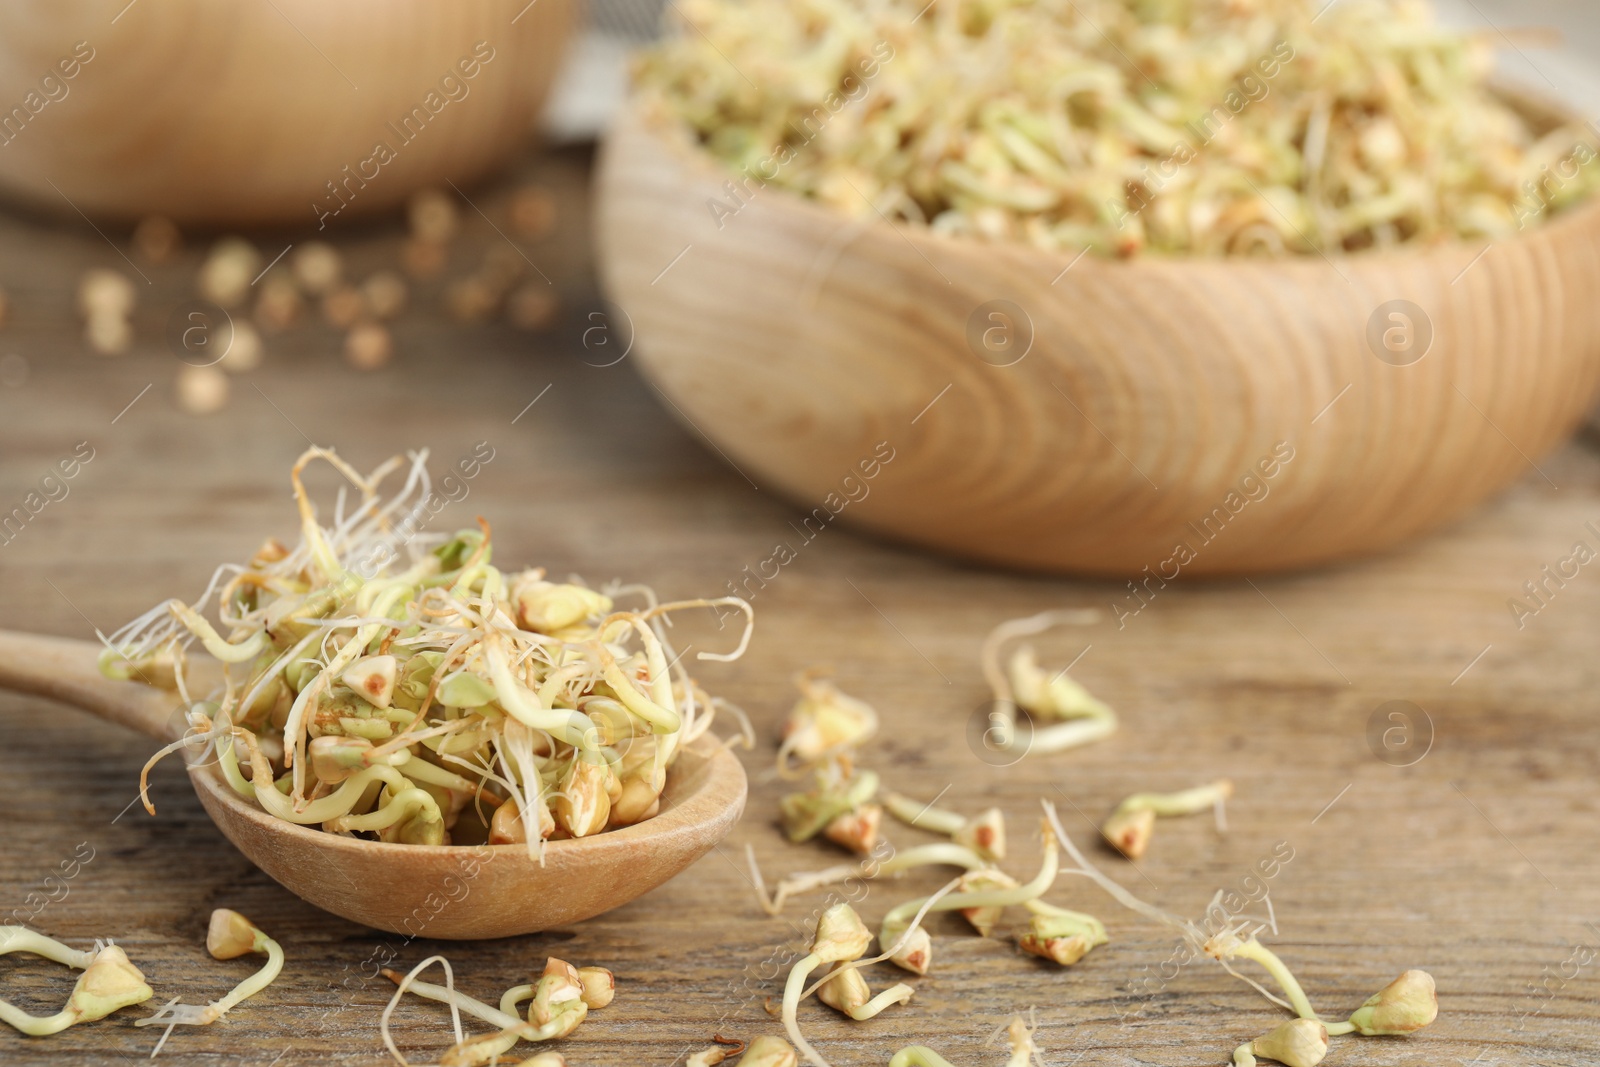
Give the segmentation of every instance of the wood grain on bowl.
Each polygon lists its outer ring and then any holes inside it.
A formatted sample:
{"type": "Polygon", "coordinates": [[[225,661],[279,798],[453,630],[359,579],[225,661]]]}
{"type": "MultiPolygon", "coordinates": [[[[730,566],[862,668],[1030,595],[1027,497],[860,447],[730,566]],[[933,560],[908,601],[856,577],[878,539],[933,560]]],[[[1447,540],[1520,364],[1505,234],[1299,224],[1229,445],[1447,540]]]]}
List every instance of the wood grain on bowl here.
{"type": "Polygon", "coordinates": [[[124,0],[79,0],[73,3],[0,6],[0,191],[55,213],[127,220],[158,213],[185,224],[320,224],[328,213],[347,217],[393,208],[419,187],[468,180],[501,165],[526,143],[559,62],[572,20],[573,0],[469,0],[440,6],[423,0],[222,4],[193,0],[133,5],[124,0]]]}
{"type": "Polygon", "coordinates": [[[201,803],[229,840],[267,874],[310,904],[358,924],[400,935],[459,941],[511,937],[570,924],[615,909],[664,884],[711,850],[727,835],[742,814],[747,786],[741,762],[715,738],[704,738],[684,747],[669,773],[660,814],[641,823],[585,838],[547,842],[542,863],[531,859],[524,845],[408,845],[359,840],[286,824],[235,795],[212,767],[192,768],[190,774],[201,803]]]}
{"type": "Polygon", "coordinates": [[[886,440],[896,456],[865,497],[843,509],[840,519],[905,542],[989,563],[1035,570],[1163,578],[1298,567],[1379,550],[1452,519],[1521,476],[1578,424],[1600,381],[1600,206],[1587,205],[1496,246],[1453,243],[1359,255],[1270,260],[1105,259],[948,239],[871,216],[854,220],[772,185],[727,186],[731,175],[671,126],[636,104],[605,141],[598,179],[597,241],[604,284],[635,325],[640,366],[675,407],[756,481],[813,508],[839,509],[842,479],[886,440]]]}

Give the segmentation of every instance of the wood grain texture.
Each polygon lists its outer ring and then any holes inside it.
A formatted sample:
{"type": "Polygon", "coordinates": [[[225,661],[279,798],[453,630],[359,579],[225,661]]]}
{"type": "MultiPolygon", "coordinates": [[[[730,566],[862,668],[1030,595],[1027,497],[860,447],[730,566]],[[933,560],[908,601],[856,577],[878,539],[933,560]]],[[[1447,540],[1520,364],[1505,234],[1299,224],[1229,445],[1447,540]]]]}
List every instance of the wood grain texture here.
{"type": "MultiPolygon", "coordinates": [[[[81,638],[120,623],[164,596],[196,593],[217,561],[247,555],[265,533],[294,536],[286,472],[311,435],[367,468],[400,448],[430,446],[441,468],[488,439],[498,452],[440,527],[493,520],[498,559],[591,578],[641,578],[671,597],[723,592],[788,542],[797,556],[754,593],[758,625],[747,660],[695,666],[704,685],[746,707],[769,742],[791,700],[794,669],[831,662],[842,687],[877,704],[886,728],[870,760],[893,788],[966,812],[997,803],[1010,819],[1016,874],[1032,872],[1037,799],[1054,796],[1078,838],[1124,794],[1231,775],[1239,785],[1225,836],[1203,818],[1164,822],[1138,869],[1095,852],[1116,878],[1155,903],[1191,916],[1285,840],[1295,857],[1271,882],[1283,953],[1327,1012],[1348,1011],[1406,966],[1426,967],[1439,979],[1441,1019],[1414,1039],[1338,1040],[1327,1067],[1445,1067],[1595,1063],[1600,1043],[1597,967],[1564,965],[1577,945],[1600,945],[1600,862],[1594,850],[1600,573],[1586,565],[1518,629],[1506,603],[1600,524],[1600,459],[1586,443],[1565,447],[1526,475],[1494,503],[1439,533],[1357,565],[1267,579],[1170,582],[1119,630],[1109,607],[1129,593],[1120,583],[1017,577],[906,552],[831,525],[809,542],[793,529],[817,501],[789,505],[762,476],[753,487],[656,402],[627,359],[612,367],[582,340],[599,309],[586,231],[586,161],[558,155],[528,165],[560,195],[560,233],[523,251],[553,279],[568,308],[548,338],[445,322],[429,289],[399,326],[395,366],[363,377],[340,362],[338,335],[315,325],[276,341],[221,417],[189,419],[169,399],[177,364],[159,341],[169,306],[189,293],[197,254],[154,274],[136,313],[137,350],[117,361],[86,354],[69,308],[78,272],[121,261],[91,230],[0,216],[0,276],[17,312],[0,339],[32,369],[25,383],[0,390],[0,506],[10,507],[78,440],[92,441],[97,457],[0,555],[6,624],[81,638]],[[1123,730],[1103,746],[994,769],[967,748],[964,726],[987,698],[974,661],[984,633],[1002,619],[1073,604],[1105,608],[1105,623],[1040,641],[1044,661],[1063,665],[1122,711],[1123,730]],[[1433,718],[1432,750],[1411,768],[1383,764],[1365,739],[1372,712],[1389,699],[1415,700],[1433,718]]],[[[209,909],[236,907],[285,944],[289,962],[279,982],[211,1028],[176,1032],[157,1061],[178,1067],[383,1064],[376,1020],[391,989],[377,971],[447,952],[463,988],[492,999],[554,955],[616,970],[619,995],[561,1046],[571,1064],[667,1067],[712,1036],[778,1033],[761,1000],[780,991],[782,961],[804,947],[810,899],[773,921],[759,912],[742,869],[749,843],[770,875],[838,862],[839,852],[784,844],[773,818],[784,784],[765,774],[771,748],[750,755],[750,810],[726,843],[661,889],[607,915],[534,935],[468,945],[385,934],[311,908],[252,866],[215,828],[174,762],[154,773],[155,818],[130,805],[150,742],[44,700],[0,694],[0,921],[39,894],[29,924],[76,944],[116,935],[163,998],[214,999],[251,971],[251,962],[215,963],[202,948],[209,909]],[[83,842],[95,852],[62,896],[44,882],[83,842]]],[[[1147,991],[1174,947],[1167,935],[1065,878],[1051,899],[1101,915],[1113,941],[1064,972],[940,917],[936,964],[910,1003],[862,1025],[808,1004],[805,1031],[838,1067],[881,1067],[903,1042],[925,1040],[962,1067],[1003,1063],[989,1036],[1015,1012],[1036,1008],[1047,1064],[1091,1067],[1214,1064],[1279,1018],[1255,993],[1213,967],[1187,966],[1147,991]]],[[[44,1041],[0,1031],[0,1062],[24,1066],[142,1063],[157,1038],[128,1012],[44,1041]]],[[[0,958],[2,994],[40,1010],[66,996],[66,972],[35,960],[0,958]]],[[[447,1045],[447,1012],[412,1001],[395,1012],[400,1047],[423,1063],[447,1045]]],[[[394,259],[399,227],[341,238],[355,275],[394,259]]],[[[942,880],[934,873],[872,887],[858,906],[868,922],[942,880]]],[[[1373,420],[1371,395],[1354,388],[1317,426],[1373,420]]],[[[452,269],[476,266],[496,234],[471,218],[452,269]]],[[[725,650],[731,635],[685,617],[682,643],[725,650]]],[[[883,493],[915,457],[898,435],[901,453],[870,485],[883,493]]],[[[503,190],[466,189],[496,219],[503,190]]],[[[926,839],[890,826],[897,846],[926,839]]],[[[898,975],[874,968],[876,989],[898,975]]]]}
{"type": "Polygon", "coordinates": [[[390,210],[423,186],[476,179],[525,147],[560,62],[575,10],[571,0],[469,0],[441,5],[420,0],[325,3],[309,0],[220,5],[201,0],[176,0],[136,6],[124,0],[74,0],[50,5],[9,5],[0,12],[0,107],[5,115],[34,95],[22,118],[0,132],[0,190],[57,214],[129,220],[160,213],[183,223],[226,225],[273,223],[314,224],[320,208],[348,217],[390,210]],[[76,74],[64,80],[56,64],[75,55],[76,74]]]}
{"type": "Polygon", "coordinates": [[[640,104],[610,133],[600,167],[597,238],[605,287],[638,327],[638,362],[683,417],[761,481],[815,507],[878,441],[891,440],[905,455],[893,478],[843,516],[851,524],[970,559],[1034,570],[1125,576],[1262,572],[1370,553],[1452,520],[1516,478],[1573,430],[1600,385],[1600,306],[1586,296],[1600,284],[1600,205],[1593,205],[1492,248],[1461,243],[1372,255],[1236,261],[1108,260],[945,238],[875,219],[853,220],[773,185],[732,193],[728,173],[640,104]],[[1413,328],[1408,366],[1381,361],[1367,339],[1394,325],[1413,328]],[[1390,301],[1410,301],[1406,322],[1388,319],[1390,301]],[[1274,449],[1294,456],[1264,480],[1274,449]]]}

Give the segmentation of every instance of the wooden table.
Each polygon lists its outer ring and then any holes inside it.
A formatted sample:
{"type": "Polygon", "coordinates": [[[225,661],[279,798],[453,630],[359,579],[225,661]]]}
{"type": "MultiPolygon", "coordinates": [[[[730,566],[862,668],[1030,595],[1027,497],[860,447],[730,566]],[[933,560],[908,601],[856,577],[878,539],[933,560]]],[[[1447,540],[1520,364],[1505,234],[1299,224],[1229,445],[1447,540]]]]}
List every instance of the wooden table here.
{"type": "MultiPolygon", "coordinates": [[[[1600,1062],[1600,862],[1596,855],[1600,566],[1585,567],[1519,629],[1507,601],[1582,540],[1600,549],[1600,458],[1583,442],[1568,447],[1479,514],[1408,549],[1334,570],[1237,582],[1174,582],[1133,619],[1050,635],[1040,647],[1123,712],[1121,733],[1097,747],[997,768],[974,756],[966,726],[987,699],[975,662],[982,636],[999,620],[1062,605],[1108,606],[1125,592],[1115,584],[1039,579],[976,570],[829,529],[755,595],[758,631],[745,660],[698,671],[708,686],[748,708],[761,732],[747,818],[717,851],[656,894],[576,927],[493,943],[408,942],[314,911],[249,866],[208,822],[174,761],[154,773],[155,818],[130,805],[150,743],[40,700],[0,696],[0,916],[20,908],[73,853],[94,857],[28,921],[75,944],[114,936],[145,970],[159,998],[215,999],[251,969],[204,954],[205,916],[217,905],[241,909],[284,944],[290,961],[279,982],[213,1027],[176,1032],[161,1056],[169,1064],[381,1063],[377,1017],[392,988],[375,970],[448,952],[462,988],[492,1000],[552,954],[615,969],[619,995],[561,1047],[573,1064],[671,1064],[712,1037],[779,1033],[762,1000],[780,991],[779,962],[806,945],[813,898],[774,921],[757,909],[742,857],[751,844],[769,875],[837,862],[827,847],[788,847],[777,833],[770,744],[800,667],[831,663],[842,686],[879,706],[886,730],[868,758],[892,787],[967,812],[997,803],[1009,816],[1017,874],[1033,871],[1039,798],[1055,800],[1079,841],[1122,794],[1231,776],[1239,785],[1224,835],[1205,817],[1165,822],[1138,869],[1095,848],[1097,860],[1146,900],[1196,918],[1216,889],[1246,886],[1259,860],[1293,851],[1269,883],[1281,931],[1274,941],[1326,1013],[1343,1015],[1408,966],[1432,971],[1440,988],[1440,1021],[1412,1039],[1338,1039],[1328,1064],[1589,1064],[1600,1062]],[[1384,760],[1368,741],[1374,715],[1392,700],[1414,701],[1432,726],[1384,760]]],[[[14,319],[0,336],[9,381],[0,392],[0,503],[8,510],[54,462],[87,440],[95,458],[1,553],[5,624],[80,638],[112,628],[165,596],[196,594],[216,561],[242,558],[266,533],[295,534],[286,470],[310,438],[370,467],[397,450],[428,446],[442,467],[487,440],[496,456],[441,521],[466,526],[480,513],[494,521],[498,561],[649,581],[666,597],[718,594],[782,540],[804,508],[744,479],[657,404],[627,360],[603,369],[581,338],[599,304],[585,238],[587,156],[572,152],[530,160],[525,170],[558,191],[563,210],[555,237],[522,247],[566,301],[559,326],[534,339],[500,325],[461,326],[442,316],[434,284],[401,322],[394,365],[366,375],[344,365],[334,332],[317,324],[271,341],[263,368],[236,381],[224,415],[183,415],[170,398],[178,364],[161,338],[166,312],[189,291],[198,251],[177,267],[145,268],[134,353],[106,360],[83,349],[70,295],[83,268],[127,265],[85,224],[0,216],[0,281],[12,294],[14,319]]],[[[1211,962],[1166,967],[1175,939],[1076,879],[1062,879],[1052,899],[1102,915],[1113,941],[1067,971],[1019,954],[1009,938],[978,939],[953,915],[936,920],[937,962],[909,1004],[861,1025],[807,1004],[805,1031],[836,1065],[882,1065],[901,1044],[925,1040],[958,1064],[1001,1064],[1005,1049],[987,1042],[1013,1014],[1035,1011],[1046,1064],[1217,1064],[1280,1015],[1211,962]]],[[[158,1033],[131,1025],[139,1008],[47,1040],[0,1032],[0,1063],[142,1062],[158,1033]]],[[[35,959],[0,959],[3,994],[37,1011],[64,999],[67,972],[35,959]]],[[[446,1012],[410,999],[396,1015],[401,1045],[421,1063],[445,1047],[446,1012]]],[[[398,223],[337,233],[359,274],[396,257],[398,223]]],[[[859,906],[869,922],[945,877],[930,873],[871,887],[859,906]]],[[[472,212],[454,263],[465,268],[501,238],[472,212]]],[[[502,186],[468,191],[491,218],[504,209],[502,186]]],[[[261,235],[268,256],[305,234],[261,235]]],[[[895,826],[901,846],[923,837],[895,826]]]]}

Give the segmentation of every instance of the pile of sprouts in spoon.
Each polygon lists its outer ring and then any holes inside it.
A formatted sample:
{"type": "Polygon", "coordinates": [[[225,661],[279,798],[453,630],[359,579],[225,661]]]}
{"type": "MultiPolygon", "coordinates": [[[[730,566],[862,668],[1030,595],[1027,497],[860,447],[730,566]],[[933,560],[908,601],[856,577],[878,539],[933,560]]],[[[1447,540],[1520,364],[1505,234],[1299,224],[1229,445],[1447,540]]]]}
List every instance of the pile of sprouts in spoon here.
{"type": "Polygon", "coordinates": [[[585,837],[656,815],[668,770],[684,746],[707,733],[719,708],[742,713],[702,691],[675,654],[665,627],[671,612],[716,606],[744,611],[748,625],[732,653],[698,652],[698,659],[724,661],[741,656],[749,640],[750,606],[736,598],[661,603],[646,585],[616,585],[602,592],[581,584],[550,582],[540,568],[507,574],[492,565],[489,524],[446,537],[418,532],[431,493],[424,452],[392,459],[365,476],[329,450],[312,447],[290,472],[301,521],[301,542],[292,549],[270,539],[246,563],[221,566],[198,602],[165,601],[105,640],[103,673],[173,686],[189,708],[190,734],[159,752],[212,745],[228,785],[279,819],[332,832],[406,844],[523,844],[541,859],[545,840],[585,837]],[[340,493],[330,526],[322,526],[301,476],[317,459],[332,465],[355,490],[340,493]],[[193,693],[187,653],[196,641],[226,668],[221,686],[205,694],[193,693]],[[400,491],[384,500],[379,486],[398,470],[406,475],[400,491]],[[216,623],[202,614],[214,604],[216,623]]]}
{"type": "Polygon", "coordinates": [[[704,148],[739,174],[726,204],[710,206],[719,225],[768,182],[783,186],[864,221],[882,215],[951,235],[1102,254],[1285,255],[1357,250],[1450,238],[1502,238],[1587,195],[1600,181],[1595,130],[1577,125],[1540,130],[1488,88],[1497,32],[1460,33],[1438,28],[1423,0],[855,0],[685,0],[672,6],[682,25],[639,64],[638,82],[659,110],[685,123],[704,148]]]}

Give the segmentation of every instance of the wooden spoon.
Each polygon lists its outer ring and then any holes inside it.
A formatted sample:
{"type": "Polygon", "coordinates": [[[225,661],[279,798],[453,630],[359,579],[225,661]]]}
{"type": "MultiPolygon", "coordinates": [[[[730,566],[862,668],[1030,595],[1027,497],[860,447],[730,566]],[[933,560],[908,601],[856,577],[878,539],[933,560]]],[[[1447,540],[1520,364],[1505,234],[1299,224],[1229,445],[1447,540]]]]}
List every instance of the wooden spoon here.
{"type": "MultiPolygon", "coordinates": [[[[548,842],[542,867],[521,845],[431,846],[388,844],[339,836],[277,820],[233,792],[212,765],[192,764],[188,770],[197,795],[218,828],[249,859],[286,888],[311,904],[352,921],[398,934],[441,939],[486,939],[524,934],[588,918],[621,905],[666,882],[714,847],[738,820],[746,801],[747,781],[740,761],[717,741],[704,737],[683,748],[669,773],[659,815],[639,824],[582,839],[548,842]]],[[[167,743],[187,729],[180,701],[173,692],[101,677],[96,664],[101,646],[83,641],[0,631],[0,688],[52,698],[167,743]]]]}

